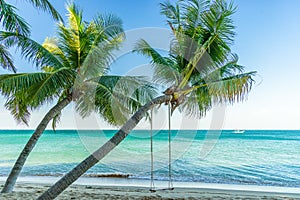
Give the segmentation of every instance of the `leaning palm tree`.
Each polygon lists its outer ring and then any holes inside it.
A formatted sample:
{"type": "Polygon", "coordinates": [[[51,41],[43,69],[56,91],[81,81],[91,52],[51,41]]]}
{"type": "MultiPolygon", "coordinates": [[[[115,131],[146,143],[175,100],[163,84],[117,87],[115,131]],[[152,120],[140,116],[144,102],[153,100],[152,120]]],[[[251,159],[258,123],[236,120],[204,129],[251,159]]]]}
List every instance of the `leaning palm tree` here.
{"type": "Polygon", "coordinates": [[[0,75],[0,91],[7,99],[5,106],[9,109],[15,118],[19,121],[27,123],[31,110],[38,108],[47,103],[56,102],[55,106],[49,110],[39,124],[19,156],[8,177],[2,192],[11,192],[17,179],[28,156],[33,149],[40,137],[51,120],[52,120],[53,129],[59,120],[62,110],[73,101],[79,114],[84,117],[88,116],[91,112],[95,111],[111,124],[118,124],[122,123],[145,102],[153,97],[154,93],[154,88],[145,82],[142,77],[124,77],[108,75],[109,65],[113,58],[112,52],[117,49],[120,44],[124,39],[124,34],[121,20],[117,17],[113,15],[98,15],[89,23],[83,21],[82,12],[73,3],[67,7],[68,13],[68,24],[59,23],[57,37],[47,38],[42,45],[21,34],[6,32],[0,32],[0,40],[7,45],[18,45],[21,49],[23,56],[40,67],[41,71],[33,73],[25,73],[0,75]],[[118,92],[113,90],[114,86],[118,84],[121,85],[118,92]],[[119,112],[119,116],[118,120],[112,117],[115,112],[119,112]],[[120,110],[116,110],[115,105],[119,105],[120,110]]]}
{"type": "Polygon", "coordinates": [[[167,87],[163,95],[153,99],[140,108],[122,127],[110,140],[97,150],[64,176],[43,194],[38,199],[52,199],[56,197],[90,168],[104,157],[120,143],[148,112],[151,108],[164,103],[171,104],[172,111],[178,108],[181,112],[199,117],[204,116],[206,112],[216,103],[233,103],[238,101],[242,101],[250,90],[255,72],[244,73],[244,67],[237,64],[238,59],[237,56],[231,53],[230,46],[234,38],[234,29],[233,22],[231,18],[235,10],[233,4],[229,4],[224,0],[207,1],[205,0],[189,0],[185,1],[179,1],[174,5],[168,2],[161,3],[161,11],[167,18],[174,37],[167,57],[162,56],[145,41],[141,40],[137,43],[135,51],[151,58],[154,69],[154,80],[167,84],[171,87],[167,87]]]}
{"type": "MultiPolygon", "coordinates": [[[[29,36],[30,32],[30,26],[23,18],[18,15],[16,11],[18,9],[12,5],[3,0],[1,0],[0,3],[0,22],[3,28],[7,31],[14,32],[20,34],[29,36]]],[[[62,20],[62,18],[52,5],[50,3],[48,0],[26,0],[32,5],[39,10],[41,10],[50,13],[53,18],[58,21],[58,20],[62,20]]],[[[13,60],[11,56],[6,47],[2,44],[0,44],[0,63],[4,69],[8,69],[13,71],[16,72],[16,68],[13,63],[13,60]]]]}

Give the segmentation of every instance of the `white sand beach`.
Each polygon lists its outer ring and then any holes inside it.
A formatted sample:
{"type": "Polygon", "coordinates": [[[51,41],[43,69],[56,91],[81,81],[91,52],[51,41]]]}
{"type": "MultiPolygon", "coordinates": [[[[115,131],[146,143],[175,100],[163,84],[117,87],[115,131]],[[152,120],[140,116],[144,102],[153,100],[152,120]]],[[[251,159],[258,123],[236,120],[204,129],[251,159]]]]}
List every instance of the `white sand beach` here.
{"type": "MultiPolygon", "coordinates": [[[[149,192],[149,188],[127,187],[117,187],[90,186],[74,185],[61,194],[57,199],[191,199],[238,199],[262,199],[266,200],[268,199],[272,200],[277,199],[300,199],[300,195],[293,194],[289,194],[260,192],[240,191],[228,190],[208,189],[186,188],[177,188],[172,191],[158,191],[154,193],[149,192]]],[[[25,200],[34,199],[38,197],[44,191],[49,187],[49,185],[31,184],[17,184],[15,191],[11,194],[1,194],[0,199],[7,200],[18,200],[20,199],[25,200]]]]}
{"type": "MultiPolygon", "coordinates": [[[[125,179],[121,180],[118,185],[113,186],[104,181],[107,185],[98,185],[94,183],[97,178],[85,178],[73,185],[61,194],[57,199],[190,199],[188,200],[197,199],[262,199],[266,200],[268,199],[272,200],[277,199],[300,199],[300,189],[296,188],[266,187],[262,187],[239,185],[206,184],[197,184],[199,188],[186,185],[184,187],[176,187],[176,185],[180,186],[184,186],[178,183],[174,183],[175,189],[171,191],[165,190],[159,190],[153,193],[149,191],[149,187],[143,186],[135,186],[129,183],[127,187],[125,179]],[[89,179],[91,184],[88,184],[89,179]]],[[[49,183],[58,178],[53,179],[42,177],[44,178],[34,181],[31,179],[21,178],[12,194],[0,194],[0,199],[7,200],[17,200],[21,199],[24,200],[35,199],[45,191],[51,184],[49,183]],[[41,183],[43,179],[45,183],[41,183]]],[[[0,181],[2,187],[4,182],[0,181]]],[[[110,183],[115,183],[115,180],[110,183]]]]}

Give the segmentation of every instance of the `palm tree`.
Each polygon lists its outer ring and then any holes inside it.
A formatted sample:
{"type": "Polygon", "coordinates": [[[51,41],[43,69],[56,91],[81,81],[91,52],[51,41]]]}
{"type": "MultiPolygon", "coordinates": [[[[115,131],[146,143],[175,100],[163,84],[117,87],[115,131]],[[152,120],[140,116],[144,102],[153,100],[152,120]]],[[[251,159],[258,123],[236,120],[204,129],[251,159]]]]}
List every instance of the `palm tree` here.
{"type": "MultiPolygon", "coordinates": [[[[30,32],[30,26],[23,18],[19,16],[16,12],[17,8],[3,0],[1,0],[0,3],[0,22],[5,30],[10,32],[14,32],[20,34],[29,36],[30,32]]],[[[58,21],[58,20],[62,20],[62,18],[52,5],[50,3],[48,0],[26,0],[36,8],[43,11],[50,13],[53,18],[58,21]]],[[[0,44],[0,62],[3,68],[6,69],[13,70],[11,71],[16,72],[16,68],[13,63],[13,60],[11,56],[6,47],[2,44],[0,44]]]]}
{"type": "Polygon", "coordinates": [[[51,108],[41,121],[19,156],[1,192],[11,192],[25,162],[28,156],[36,144],[49,122],[53,120],[53,129],[59,120],[62,110],[74,100],[76,108],[80,115],[85,117],[94,111],[110,123],[116,125],[122,123],[129,118],[128,116],[137,110],[139,106],[154,97],[154,88],[145,82],[142,77],[124,77],[108,75],[109,65],[113,58],[112,51],[116,49],[124,39],[124,33],[122,27],[122,21],[117,17],[113,15],[98,15],[89,23],[83,21],[82,12],[74,4],[70,4],[67,8],[68,12],[68,24],[59,23],[57,37],[47,38],[42,45],[21,34],[6,32],[0,32],[0,40],[7,45],[18,45],[21,49],[22,55],[40,67],[41,71],[33,73],[24,73],[0,75],[0,91],[7,99],[5,106],[9,109],[15,118],[21,122],[27,123],[30,115],[30,111],[40,107],[46,103],[56,102],[55,106],[51,108]],[[117,84],[121,85],[119,90],[115,92],[114,88],[117,84]],[[114,118],[115,112],[118,112],[118,118],[114,118]],[[116,104],[121,105],[116,109],[116,104]]]}
{"type": "Polygon", "coordinates": [[[200,117],[204,115],[211,108],[213,104],[223,102],[231,103],[242,101],[250,90],[255,72],[244,73],[244,67],[237,64],[238,57],[230,52],[230,46],[234,38],[234,26],[231,18],[235,10],[233,4],[229,4],[224,0],[207,1],[205,0],[189,0],[185,1],[178,1],[175,6],[169,2],[161,3],[161,13],[167,17],[168,23],[173,33],[174,38],[169,52],[169,56],[163,57],[144,40],[140,40],[137,44],[135,51],[144,55],[151,57],[155,73],[154,77],[156,81],[170,84],[170,86],[165,90],[164,95],[153,99],[140,108],[122,127],[110,140],[83,161],[63,177],[37,199],[52,199],[56,197],[90,168],[103,158],[121,142],[146,114],[148,110],[163,103],[172,104],[172,112],[177,108],[182,112],[200,117]]]}

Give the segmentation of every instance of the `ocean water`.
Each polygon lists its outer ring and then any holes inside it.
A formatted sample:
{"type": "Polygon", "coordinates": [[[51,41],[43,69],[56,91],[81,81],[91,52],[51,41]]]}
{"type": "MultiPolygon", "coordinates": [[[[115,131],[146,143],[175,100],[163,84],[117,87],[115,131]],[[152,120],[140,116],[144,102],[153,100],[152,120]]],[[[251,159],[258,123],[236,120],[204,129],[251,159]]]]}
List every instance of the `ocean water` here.
{"type": "MultiPolygon", "coordinates": [[[[300,187],[300,131],[270,130],[247,130],[241,134],[237,134],[230,130],[220,131],[210,131],[172,130],[171,135],[172,180],[180,182],[236,184],[266,186],[300,187]]],[[[61,176],[70,170],[92,152],[107,141],[115,132],[114,130],[94,131],[59,130],[55,132],[46,131],[29,157],[23,170],[21,176],[61,176]]],[[[151,159],[149,131],[137,130],[131,133],[118,147],[85,174],[85,176],[98,176],[118,174],[129,175],[129,179],[150,180],[150,174],[151,159]]],[[[27,130],[0,130],[0,176],[7,176],[15,160],[33,131],[27,130]]],[[[169,150],[168,139],[168,131],[154,131],[153,135],[154,179],[159,180],[168,180],[168,154],[169,150]]]]}

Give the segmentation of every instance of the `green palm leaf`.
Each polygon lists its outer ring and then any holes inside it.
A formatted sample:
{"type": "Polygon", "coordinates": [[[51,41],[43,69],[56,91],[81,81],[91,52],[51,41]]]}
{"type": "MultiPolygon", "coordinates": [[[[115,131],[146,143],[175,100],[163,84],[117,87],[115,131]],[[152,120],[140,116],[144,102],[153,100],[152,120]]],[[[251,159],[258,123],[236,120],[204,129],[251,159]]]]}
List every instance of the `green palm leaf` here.
{"type": "Polygon", "coordinates": [[[2,0],[1,2],[0,0],[0,21],[5,30],[12,32],[16,32],[16,33],[25,35],[29,35],[30,31],[30,27],[28,23],[14,11],[16,11],[16,8],[2,0]]]}
{"type": "Polygon", "coordinates": [[[181,17],[180,7],[178,3],[177,3],[174,5],[171,4],[170,1],[165,1],[164,3],[160,3],[161,10],[161,14],[165,15],[167,17],[169,24],[169,25],[181,26],[181,21],[182,15],[181,17]]]}
{"type": "Polygon", "coordinates": [[[29,61],[33,62],[37,67],[46,66],[52,66],[56,68],[62,68],[64,67],[62,63],[50,52],[40,44],[37,42],[23,35],[17,34],[16,33],[0,31],[0,41],[7,46],[17,45],[21,51],[21,55],[27,59],[29,61]]]}
{"type": "Polygon", "coordinates": [[[112,14],[108,14],[104,15],[97,15],[93,20],[97,28],[98,32],[96,39],[93,43],[97,44],[103,41],[104,39],[109,38],[121,37],[125,37],[124,31],[122,27],[123,25],[122,19],[112,14]]]}
{"type": "Polygon", "coordinates": [[[130,116],[133,113],[141,106],[146,102],[152,99],[156,95],[156,91],[154,87],[146,80],[142,77],[133,77],[125,76],[127,77],[117,76],[106,76],[108,75],[90,80],[89,79],[90,87],[87,87],[83,95],[76,102],[76,108],[79,113],[84,117],[89,115],[92,111],[96,111],[98,113],[107,121],[112,124],[116,125],[120,125],[124,123],[130,116]]]}
{"type": "Polygon", "coordinates": [[[25,102],[28,106],[32,108],[36,108],[42,105],[46,102],[51,102],[54,98],[59,97],[62,91],[66,88],[70,88],[72,87],[75,76],[74,72],[67,69],[61,69],[54,72],[48,73],[43,72],[31,73],[12,74],[4,75],[0,75],[0,90],[3,95],[10,97],[15,95],[20,96],[16,100],[20,99],[20,101],[25,102]]]}
{"type": "Polygon", "coordinates": [[[254,81],[252,77],[257,73],[255,72],[249,72],[247,73],[239,74],[224,78],[217,81],[211,82],[208,83],[208,86],[210,94],[214,99],[214,101],[219,103],[222,102],[227,102],[232,103],[242,101],[247,97],[247,95],[251,89],[252,85],[254,81]]]}
{"type": "Polygon", "coordinates": [[[30,112],[26,103],[23,99],[22,96],[20,96],[16,94],[13,95],[8,97],[5,104],[6,109],[8,109],[11,113],[11,114],[15,119],[18,123],[23,123],[27,125],[30,117],[30,112]]]}
{"type": "Polygon", "coordinates": [[[51,102],[56,98],[58,98],[64,90],[68,88],[72,88],[76,75],[73,70],[67,69],[61,69],[51,73],[47,73],[47,77],[46,75],[40,82],[33,83],[29,88],[27,92],[26,101],[30,103],[31,108],[36,108],[42,105],[46,102],[50,103],[51,102]]]}
{"type": "Polygon", "coordinates": [[[62,17],[60,15],[56,10],[51,4],[48,0],[26,0],[30,3],[36,8],[49,13],[53,18],[54,19],[58,21],[63,21],[62,17]]]}
{"type": "Polygon", "coordinates": [[[14,65],[13,60],[10,53],[8,51],[5,46],[4,46],[0,44],[0,63],[3,68],[6,69],[13,70],[11,71],[16,72],[16,67],[14,65]]]}
{"type": "MultiPolygon", "coordinates": [[[[54,37],[51,38],[47,37],[42,45],[42,46],[54,56],[62,65],[68,68],[72,68],[71,64],[69,60],[66,56],[62,49],[59,46],[59,39],[54,37]]],[[[58,68],[52,65],[52,67],[47,66],[43,66],[44,69],[48,68],[48,70],[53,70],[58,68]]]]}
{"type": "Polygon", "coordinates": [[[136,44],[133,51],[134,52],[141,54],[148,57],[152,60],[151,62],[154,68],[154,74],[153,78],[156,83],[167,84],[174,84],[174,82],[179,80],[179,71],[177,63],[172,59],[165,57],[161,56],[159,52],[158,52],[149,45],[145,40],[141,39],[136,44]]]}
{"type": "Polygon", "coordinates": [[[6,74],[0,75],[0,89],[2,94],[6,96],[9,96],[14,94],[18,92],[27,92],[28,88],[34,84],[41,81],[46,78],[48,74],[46,73],[40,72],[36,72],[38,73],[28,73],[10,74],[6,74]]]}

